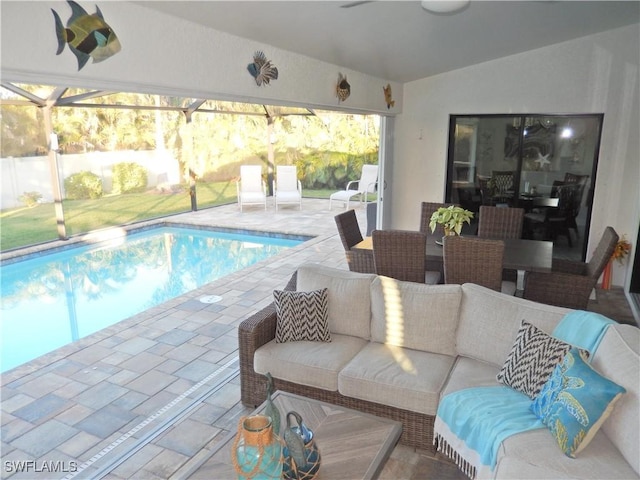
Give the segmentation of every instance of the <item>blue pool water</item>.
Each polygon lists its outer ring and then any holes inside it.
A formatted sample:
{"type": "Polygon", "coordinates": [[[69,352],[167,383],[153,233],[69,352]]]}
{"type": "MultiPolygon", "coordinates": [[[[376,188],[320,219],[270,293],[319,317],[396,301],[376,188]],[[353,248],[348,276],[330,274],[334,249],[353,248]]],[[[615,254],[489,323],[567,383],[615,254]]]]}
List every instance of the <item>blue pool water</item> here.
{"type": "Polygon", "coordinates": [[[2,265],[0,273],[0,371],[5,371],[136,314],[236,271],[240,270],[298,244],[304,240],[171,227],[161,227],[135,233],[107,242],[72,248],[12,263],[2,265]]]}

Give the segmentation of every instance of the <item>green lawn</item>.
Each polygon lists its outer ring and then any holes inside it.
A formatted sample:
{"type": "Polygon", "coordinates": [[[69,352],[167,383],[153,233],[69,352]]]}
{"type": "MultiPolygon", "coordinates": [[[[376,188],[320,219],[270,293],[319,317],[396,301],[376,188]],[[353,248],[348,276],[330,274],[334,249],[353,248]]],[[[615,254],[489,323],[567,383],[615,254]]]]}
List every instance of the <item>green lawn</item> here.
{"type": "MultiPolygon", "coordinates": [[[[64,200],[63,204],[67,236],[74,235],[108,227],[121,225],[183,212],[191,211],[191,200],[187,190],[176,193],[166,194],[151,192],[116,195],[109,195],[93,200],[64,200]]],[[[48,203],[38,205],[32,208],[19,208],[0,212],[0,250],[7,250],[58,239],[54,204],[48,203]]],[[[221,182],[217,183],[197,183],[197,200],[199,209],[236,202],[236,188],[234,182],[221,182]]],[[[327,198],[336,190],[303,190],[304,196],[310,198],[327,198]]]]}
{"type": "MultiPolygon", "coordinates": [[[[191,201],[188,191],[182,191],[177,193],[167,194],[152,192],[116,195],[109,195],[93,200],[64,200],[63,204],[67,236],[107,227],[121,225],[191,210],[191,201]]],[[[42,204],[32,208],[20,208],[0,212],[0,249],[4,250],[58,239],[54,204],[42,204]]],[[[197,198],[199,208],[236,202],[236,190],[234,182],[220,183],[202,183],[197,185],[197,198]]]]}

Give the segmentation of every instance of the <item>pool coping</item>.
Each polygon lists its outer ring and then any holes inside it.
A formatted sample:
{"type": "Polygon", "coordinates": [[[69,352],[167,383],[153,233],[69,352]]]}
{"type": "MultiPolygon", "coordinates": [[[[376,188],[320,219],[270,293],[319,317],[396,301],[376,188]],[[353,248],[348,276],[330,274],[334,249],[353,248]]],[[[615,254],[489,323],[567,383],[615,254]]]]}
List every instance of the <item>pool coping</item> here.
{"type": "Polygon", "coordinates": [[[168,220],[159,220],[125,226],[107,228],[79,235],[67,240],[56,240],[22,248],[0,254],[0,267],[50,254],[59,253],[68,250],[98,244],[126,236],[159,228],[181,228],[214,232],[261,236],[271,238],[276,238],[306,242],[314,238],[314,235],[304,235],[304,234],[242,228],[225,227],[167,221],[168,220]]]}

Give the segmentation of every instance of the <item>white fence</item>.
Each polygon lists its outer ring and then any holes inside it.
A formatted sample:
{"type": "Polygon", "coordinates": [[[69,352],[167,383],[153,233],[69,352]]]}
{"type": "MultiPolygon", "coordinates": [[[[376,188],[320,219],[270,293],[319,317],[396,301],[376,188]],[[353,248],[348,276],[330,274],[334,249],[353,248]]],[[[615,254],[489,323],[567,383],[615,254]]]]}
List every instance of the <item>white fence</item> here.
{"type": "MultiPolygon", "coordinates": [[[[64,179],[75,173],[83,171],[91,171],[102,179],[104,193],[110,193],[112,189],[112,173],[113,165],[124,162],[131,162],[143,166],[147,171],[149,188],[155,187],[160,184],[176,184],[182,181],[178,162],[169,151],[155,150],[157,151],[135,151],[95,152],[80,154],[58,155],[61,183],[64,199],[64,179]]],[[[15,208],[24,205],[18,199],[24,192],[39,192],[42,196],[42,202],[53,202],[53,191],[48,156],[36,156],[38,157],[1,158],[1,173],[0,210],[15,208]]]]}

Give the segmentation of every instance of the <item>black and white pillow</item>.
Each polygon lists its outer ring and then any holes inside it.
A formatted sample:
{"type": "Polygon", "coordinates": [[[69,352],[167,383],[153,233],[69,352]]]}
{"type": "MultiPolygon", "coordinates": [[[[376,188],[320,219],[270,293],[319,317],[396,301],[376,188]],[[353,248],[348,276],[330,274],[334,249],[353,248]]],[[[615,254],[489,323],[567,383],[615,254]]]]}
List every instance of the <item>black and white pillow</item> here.
{"type": "Polygon", "coordinates": [[[277,319],[276,328],[276,342],[280,343],[304,340],[322,342],[330,342],[331,338],[328,323],[328,289],[323,289],[306,292],[274,290],[274,296],[277,319]]]}
{"type": "Polygon", "coordinates": [[[521,392],[534,399],[538,394],[551,375],[556,365],[560,363],[571,348],[571,345],[553,337],[529,323],[523,320],[512,349],[508,355],[501,370],[497,375],[497,380],[521,392]]]}

